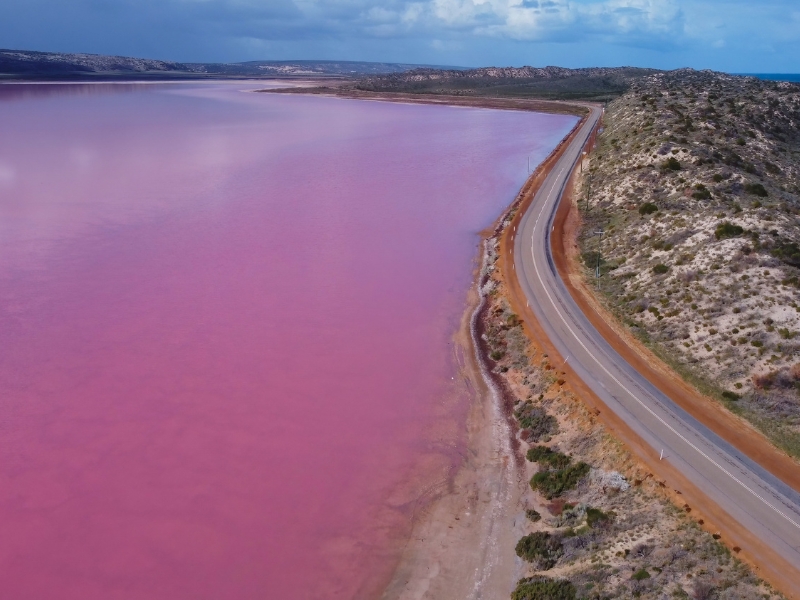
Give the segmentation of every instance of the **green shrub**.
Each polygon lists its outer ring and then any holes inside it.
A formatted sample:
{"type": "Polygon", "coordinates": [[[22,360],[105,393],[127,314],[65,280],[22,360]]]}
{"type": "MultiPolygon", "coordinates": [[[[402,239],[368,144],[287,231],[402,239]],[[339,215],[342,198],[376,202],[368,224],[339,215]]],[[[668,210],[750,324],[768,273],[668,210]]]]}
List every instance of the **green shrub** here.
{"type": "Polygon", "coordinates": [[[511,600],[575,600],[576,596],[576,590],[573,584],[567,580],[554,580],[546,577],[538,576],[538,577],[520,579],[516,588],[511,595],[511,600]]]}
{"type": "Polygon", "coordinates": [[[527,431],[526,440],[536,442],[544,438],[555,434],[558,430],[558,422],[556,418],[547,414],[545,410],[540,407],[526,404],[514,413],[521,428],[527,431]]]}
{"type": "Polygon", "coordinates": [[[631,578],[632,579],[637,581],[641,581],[645,579],[649,579],[651,577],[649,573],[646,569],[643,568],[633,574],[631,578]]]}
{"type": "Polygon", "coordinates": [[[784,339],[793,339],[797,334],[797,332],[792,331],[787,328],[779,328],[778,331],[779,335],[784,339]]]}
{"type": "Polygon", "coordinates": [[[529,520],[533,522],[537,522],[541,519],[541,515],[536,510],[532,509],[527,509],[526,512],[526,516],[529,520]]]}
{"type": "Polygon", "coordinates": [[[665,274],[669,269],[668,265],[662,264],[657,264],[657,265],[653,267],[653,272],[657,274],[665,274]]]}
{"type": "Polygon", "coordinates": [[[515,550],[517,556],[529,562],[536,562],[539,567],[544,571],[553,567],[562,553],[562,546],[561,539],[552,535],[548,532],[535,532],[521,538],[516,545],[515,550]]]}
{"type": "Polygon", "coordinates": [[[658,211],[658,207],[654,203],[648,202],[640,205],[639,210],[640,215],[648,215],[654,213],[658,211]]]}
{"type": "Polygon", "coordinates": [[[753,340],[749,343],[753,346],[757,348],[761,348],[764,345],[762,341],[758,340],[753,340]]]}
{"type": "Polygon", "coordinates": [[[698,184],[694,186],[696,190],[692,195],[693,198],[702,200],[711,198],[711,194],[709,190],[702,184],[698,184]]]}
{"type": "Polygon", "coordinates": [[[781,241],[771,252],[772,255],[785,263],[796,267],[800,267],[800,248],[796,242],[781,241]]]}
{"type": "Polygon", "coordinates": [[[537,473],[531,478],[530,483],[531,488],[535,491],[539,491],[545,498],[552,499],[561,495],[566,491],[570,490],[575,488],[582,478],[588,474],[590,470],[590,465],[582,462],[578,462],[563,469],[550,471],[542,471],[537,473]]]}
{"type": "Polygon", "coordinates": [[[602,510],[594,508],[587,508],[586,515],[587,525],[592,528],[600,527],[610,522],[611,518],[611,515],[603,512],[602,510]]]}
{"type": "Polygon", "coordinates": [[[571,462],[571,457],[555,451],[545,446],[533,446],[527,452],[526,457],[528,461],[535,462],[552,469],[562,469],[567,467],[571,462]]]}
{"type": "Polygon", "coordinates": [[[733,392],[727,390],[722,392],[722,397],[727,400],[732,401],[737,401],[741,398],[740,397],[739,395],[733,392]]]}
{"type": "Polygon", "coordinates": [[[744,234],[744,229],[740,226],[731,223],[726,221],[718,225],[715,230],[715,236],[717,240],[738,236],[744,234]]]}
{"type": "Polygon", "coordinates": [[[498,361],[502,359],[505,353],[503,351],[499,350],[495,350],[490,353],[490,358],[494,361],[498,361]]]}
{"type": "Polygon", "coordinates": [[[767,197],[768,193],[762,184],[758,183],[746,183],[744,187],[745,192],[761,197],[767,197]]]}
{"type": "Polygon", "coordinates": [[[681,170],[681,163],[674,157],[670,157],[661,165],[663,169],[668,170],[677,171],[681,170]]]}
{"type": "Polygon", "coordinates": [[[714,174],[712,178],[713,181],[717,183],[721,182],[723,179],[722,175],[720,174],[714,174]]]}

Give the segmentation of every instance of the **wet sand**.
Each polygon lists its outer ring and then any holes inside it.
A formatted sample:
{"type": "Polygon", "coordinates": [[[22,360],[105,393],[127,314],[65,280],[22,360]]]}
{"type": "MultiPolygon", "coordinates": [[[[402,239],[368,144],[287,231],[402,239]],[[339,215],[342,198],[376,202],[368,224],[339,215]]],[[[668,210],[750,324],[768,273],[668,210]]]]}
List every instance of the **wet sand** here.
{"type": "Polygon", "coordinates": [[[522,569],[514,553],[514,545],[521,534],[513,524],[520,512],[520,495],[524,482],[511,443],[511,431],[502,407],[501,392],[492,384],[477,348],[477,321],[483,306],[476,287],[470,293],[470,309],[465,313],[454,342],[463,385],[469,391],[471,403],[467,424],[467,453],[462,465],[448,485],[446,491],[419,516],[403,551],[401,561],[382,597],[387,600],[502,598],[509,595],[522,569]]]}

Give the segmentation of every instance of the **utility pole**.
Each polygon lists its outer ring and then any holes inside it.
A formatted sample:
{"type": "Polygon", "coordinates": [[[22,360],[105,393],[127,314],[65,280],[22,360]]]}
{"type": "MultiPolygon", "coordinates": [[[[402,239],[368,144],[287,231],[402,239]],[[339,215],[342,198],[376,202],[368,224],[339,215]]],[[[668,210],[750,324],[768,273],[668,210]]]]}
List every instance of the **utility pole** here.
{"type": "Polygon", "coordinates": [[[597,288],[599,291],[600,285],[600,269],[601,251],[602,237],[604,232],[601,228],[601,230],[595,232],[595,234],[599,234],[599,238],[597,254],[596,273],[597,288]]]}

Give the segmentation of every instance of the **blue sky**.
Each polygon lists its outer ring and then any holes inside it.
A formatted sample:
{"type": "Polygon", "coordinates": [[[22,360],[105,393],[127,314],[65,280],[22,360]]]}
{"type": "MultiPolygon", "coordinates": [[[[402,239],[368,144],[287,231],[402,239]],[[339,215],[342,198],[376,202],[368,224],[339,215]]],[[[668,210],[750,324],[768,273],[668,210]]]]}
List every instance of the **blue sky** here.
{"type": "Polygon", "coordinates": [[[380,2],[373,0],[1,0],[0,5],[0,47],[39,50],[117,54],[184,61],[221,61],[303,59],[364,60],[472,66],[505,65],[615,66],[626,65],[672,68],[687,66],[735,72],[800,72],[800,0],[388,0],[380,2]]]}

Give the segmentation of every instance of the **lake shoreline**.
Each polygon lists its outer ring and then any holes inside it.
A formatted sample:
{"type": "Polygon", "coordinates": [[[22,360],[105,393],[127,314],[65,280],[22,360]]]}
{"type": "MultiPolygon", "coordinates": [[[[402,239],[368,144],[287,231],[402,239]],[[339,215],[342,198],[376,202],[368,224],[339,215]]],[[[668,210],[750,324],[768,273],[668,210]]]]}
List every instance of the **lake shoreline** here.
{"type": "Polygon", "coordinates": [[[467,452],[464,461],[452,476],[447,492],[432,500],[415,520],[408,542],[381,600],[415,600],[430,598],[446,600],[508,597],[523,572],[524,565],[514,552],[515,543],[523,534],[525,520],[522,496],[528,487],[513,412],[514,399],[499,376],[494,375],[487,345],[483,340],[488,308],[486,286],[499,255],[500,241],[513,217],[540,184],[548,170],[583,121],[579,120],[525,181],[516,197],[488,229],[481,232],[480,250],[481,258],[469,292],[467,306],[454,339],[460,374],[468,388],[472,389],[465,445],[467,452]]]}
{"type": "Polygon", "coordinates": [[[421,104],[504,110],[514,110],[552,114],[564,114],[582,117],[587,113],[581,102],[514,98],[500,98],[445,95],[430,95],[395,92],[373,92],[356,90],[351,88],[331,87],[326,86],[306,87],[294,86],[296,87],[282,87],[254,90],[254,93],[290,94],[313,95],[337,98],[415,104],[421,104]]]}

